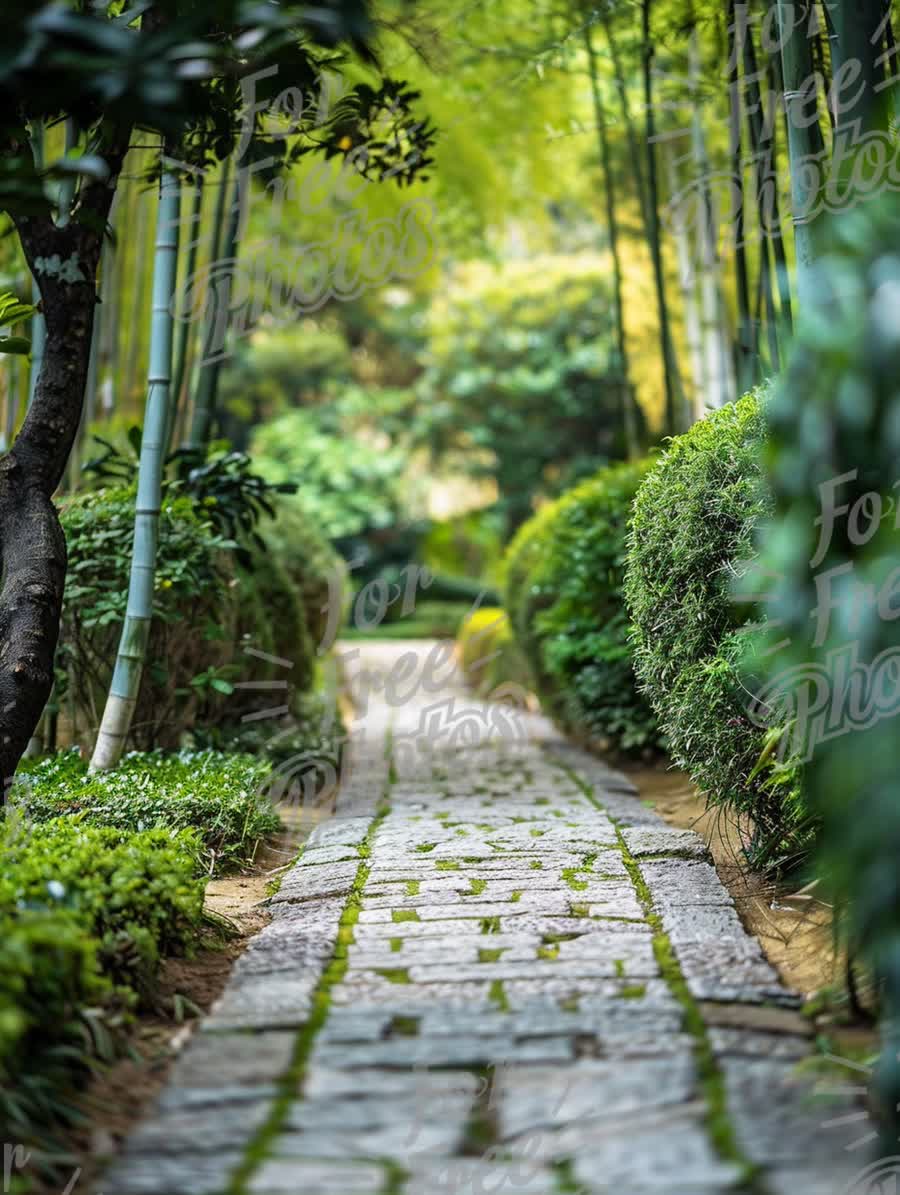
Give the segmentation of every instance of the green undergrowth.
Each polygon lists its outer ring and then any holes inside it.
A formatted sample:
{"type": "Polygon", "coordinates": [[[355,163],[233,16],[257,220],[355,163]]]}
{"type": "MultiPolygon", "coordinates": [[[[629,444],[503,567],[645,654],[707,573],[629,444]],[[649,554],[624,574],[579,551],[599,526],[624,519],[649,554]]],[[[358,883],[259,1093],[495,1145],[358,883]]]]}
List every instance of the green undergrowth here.
{"type": "Polygon", "coordinates": [[[138,1007],[154,1007],[156,973],[161,957],[189,953],[198,938],[203,920],[204,881],[197,875],[198,836],[191,830],[146,829],[140,832],[89,824],[83,817],[60,817],[33,828],[13,809],[1,824],[5,862],[0,880],[0,1119],[14,1139],[35,1147],[36,1163],[53,1145],[54,1135],[76,1121],[79,1115],[71,1100],[74,1085],[102,1061],[111,1061],[119,1046],[119,1031],[138,1007]]]}
{"type": "Polygon", "coordinates": [[[40,824],[62,815],[79,815],[84,823],[133,832],[146,829],[192,830],[197,838],[192,850],[199,873],[214,874],[251,864],[260,841],[280,828],[282,822],[264,793],[271,766],[248,755],[231,755],[216,751],[129,753],[114,770],[91,773],[76,749],[52,755],[19,771],[12,802],[27,820],[40,824]]]}

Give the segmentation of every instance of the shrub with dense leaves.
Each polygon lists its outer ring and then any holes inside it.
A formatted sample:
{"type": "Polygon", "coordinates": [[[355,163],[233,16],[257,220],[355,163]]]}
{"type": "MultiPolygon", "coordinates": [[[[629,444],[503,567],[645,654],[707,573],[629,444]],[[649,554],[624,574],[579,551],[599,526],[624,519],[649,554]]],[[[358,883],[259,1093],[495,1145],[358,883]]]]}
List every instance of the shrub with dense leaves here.
{"type": "Polygon", "coordinates": [[[200,843],[194,832],[153,829],[136,832],[89,824],[85,816],[55,818],[37,826],[29,823],[15,807],[4,821],[4,866],[0,881],[0,1120],[25,1141],[35,1123],[45,1127],[68,1110],[64,1095],[75,1073],[88,1066],[105,1037],[104,1018],[118,1017],[151,994],[160,957],[189,951],[201,925],[204,882],[195,872],[200,843]]]}
{"type": "MultiPolygon", "coordinates": [[[[228,555],[229,541],[196,513],[189,498],[165,498],[161,509],[153,619],[147,657],[130,738],[137,747],[174,746],[209,692],[191,681],[199,677],[228,691],[227,682],[215,672],[227,664],[235,639],[235,604],[228,555]]],[[[70,716],[75,737],[91,741],[108,688],[126,606],[133,536],[135,495],[133,489],[100,489],[66,501],[60,515],[68,546],[69,566],[61,625],[56,699],[70,716]]]]}
{"type": "Polygon", "coordinates": [[[806,853],[813,828],[802,800],[797,770],[790,766],[759,767],[767,746],[767,734],[748,713],[754,634],[748,632],[749,608],[736,600],[736,583],[756,554],[755,534],[761,520],[771,511],[771,499],[764,479],[762,455],[767,432],[762,393],[756,392],[708,416],[672,442],[647,477],[637,495],[629,540],[626,594],[633,627],[635,670],[660,720],[673,760],[687,771],[713,804],[727,806],[752,818],[754,829],[751,856],[758,865],[788,866],[806,853]]]}
{"type": "Polygon", "coordinates": [[[52,756],[31,766],[15,789],[15,804],[29,820],[40,822],[75,813],[92,825],[114,828],[118,832],[164,827],[168,831],[191,830],[195,836],[192,854],[195,871],[209,874],[251,862],[260,840],[280,828],[280,818],[261,793],[271,765],[246,755],[231,755],[208,750],[173,754],[158,752],[128,754],[115,770],[90,773],[76,750],[52,756]]]}
{"type": "Polygon", "coordinates": [[[414,433],[430,450],[478,479],[490,479],[499,492],[498,510],[505,516],[508,529],[515,529],[533,513],[535,497],[556,495],[604,465],[624,457],[628,450],[623,414],[626,410],[638,436],[643,433],[643,417],[623,383],[616,359],[607,263],[597,255],[558,255],[495,266],[471,262],[457,269],[430,307],[427,369],[416,386],[420,402],[414,433]]]}
{"type": "Polygon", "coordinates": [[[540,511],[515,537],[508,552],[506,567],[506,604],[515,636],[527,658],[545,709],[570,733],[597,746],[634,752],[659,746],[660,738],[654,715],[635,681],[623,593],[626,528],[632,501],[648,465],[643,463],[614,466],[601,472],[540,511]]]}

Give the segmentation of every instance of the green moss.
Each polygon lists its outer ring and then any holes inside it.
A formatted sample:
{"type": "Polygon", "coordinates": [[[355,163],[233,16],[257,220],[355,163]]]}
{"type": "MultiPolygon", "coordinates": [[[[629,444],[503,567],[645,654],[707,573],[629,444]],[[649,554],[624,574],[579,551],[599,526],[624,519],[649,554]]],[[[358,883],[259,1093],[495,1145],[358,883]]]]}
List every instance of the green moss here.
{"type": "Polygon", "coordinates": [[[391,969],[376,969],[376,973],[392,983],[397,984],[410,984],[409,970],[405,968],[393,968],[391,969]]]}
{"type": "Polygon", "coordinates": [[[420,1018],[415,1016],[395,1015],[392,1019],[390,1023],[389,1031],[391,1035],[413,1037],[417,1036],[419,1032],[420,1022],[420,1018]]]}
{"type": "MultiPolygon", "coordinates": [[[[728,1113],[725,1083],[713,1050],[701,1012],[688,987],[660,918],[655,912],[651,893],[636,861],[630,851],[617,821],[594,795],[590,787],[574,772],[560,763],[561,768],[576,782],[591,802],[610,817],[616,831],[618,849],[645,915],[645,921],[654,930],[653,951],[662,977],[682,1008],[685,1031],[693,1037],[696,1065],[705,1102],[707,1128],[714,1146],[722,1158],[742,1166],[748,1190],[754,1190],[756,1169],[742,1153],[728,1113]]],[[[634,994],[643,985],[632,985],[634,994]]],[[[625,988],[619,993],[624,996],[631,989],[625,988]]]]}
{"type": "Polygon", "coordinates": [[[482,934],[488,934],[501,932],[500,916],[492,916],[490,917],[482,918],[480,924],[482,934]]]}
{"type": "Polygon", "coordinates": [[[412,896],[418,895],[420,890],[420,880],[408,880],[406,883],[406,894],[412,896]]]}
{"type": "Polygon", "coordinates": [[[589,906],[586,904],[572,902],[569,907],[571,917],[585,918],[590,917],[589,906]]]}
{"type": "Polygon", "coordinates": [[[531,869],[538,870],[542,869],[543,865],[540,860],[533,860],[530,865],[531,869]]]}
{"type": "Polygon", "coordinates": [[[574,891],[585,891],[588,887],[588,881],[584,880],[579,880],[575,878],[581,869],[573,867],[569,867],[562,870],[562,878],[567,885],[574,891]]]}
{"type": "Polygon", "coordinates": [[[470,888],[469,895],[479,895],[484,892],[487,886],[487,881],[482,878],[472,878],[470,881],[470,888]]]}
{"type": "MultiPolygon", "coordinates": [[[[327,1019],[334,987],[344,979],[348,964],[348,949],[361,909],[363,893],[370,874],[369,865],[363,860],[359,865],[341,917],[336,945],[330,961],[324,969],[314,993],[309,1017],[296,1037],[291,1064],[278,1083],[278,1094],[265,1121],[252,1138],[227,1188],[227,1195],[245,1195],[255,1170],[269,1154],[273,1142],[280,1132],[302,1089],[310,1056],[317,1036],[327,1019]]],[[[389,813],[389,806],[383,803],[370,825],[363,846],[370,849],[378,829],[389,813]]]]}
{"type": "Polygon", "coordinates": [[[494,980],[491,984],[489,990],[489,998],[497,1007],[500,1011],[509,1012],[510,1008],[502,981],[498,980],[494,980]]]}
{"type": "Polygon", "coordinates": [[[448,860],[438,860],[435,865],[436,870],[443,871],[453,871],[460,870],[461,865],[458,861],[448,860]]]}
{"type": "Polygon", "coordinates": [[[503,953],[505,948],[489,949],[481,947],[478,951],[478,961],[484,963],[491,963],[499,961],[503,953]]]}
{"type": "Polygon", "coordinates": [[[413,909],[394,909],[391,915],[393,923],[412,922],[419,922],[420,918],[417,910],[413,909]]]}
{"type": "Polygon", "coordinates": [[[432,842],[433,843],[424,843],[416,846],[415,849],[417,853],[429,853],[434,850],[437,844],[432,842]]]}
{"type": "Polygon", "coordinates": [[[400,952],[403,947],[403,938],[391,938],[389,941],[391,952],[400,952]]]}
{"type": "Polygon", "coordinates": [[[537,957],[546,960],[554,961],[558,958],[560,951],[559,945],[544,945],[537,948],[537,957]]]}
{"type": "Polygon", "coordinates": [[[632,984],[623,986],[618,993],[619,997],[623,999],[636,999],[643,998],[646,994],[646,984],[632,984]]]}
{"type": "Polygon", "coordinates": [[[512,903],[516,903],[520,901],[523,894],[523,890],[513,890],[510,895],[510,900],[512,903]]]}

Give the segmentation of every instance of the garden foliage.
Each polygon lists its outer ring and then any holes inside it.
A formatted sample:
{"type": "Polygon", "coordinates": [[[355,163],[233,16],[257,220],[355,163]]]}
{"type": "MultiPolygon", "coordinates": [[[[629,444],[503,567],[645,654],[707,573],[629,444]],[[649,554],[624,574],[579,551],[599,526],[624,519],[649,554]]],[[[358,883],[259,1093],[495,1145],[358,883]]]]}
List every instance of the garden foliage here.
{"type": "Polygon", "coordinates": [[[789,738],[810,756],[805,775],[809,803],[823,824],[820,856],[827,893],[842,912],[852,947],[872,969],[884,1002],[883,1045],[878,1080],[885,1149],[894,1154],[900,1122],[900,902],[897,883],[900,852],[900,739],[897,728],[900,625],[898,618],[898,473],[900,469],[900,327],[898,320],[900,219],[896,206],[870,203],[833,221],[830,242],[815,268],[811,302],[800,327],[791,363],[772,400],[768,459],[776,515],[761,540],[772,627],[766,664],[768,702],[788,727],[789,738]],[[806,685],[812,708],[801,724],[798,701],[806,685]]]}
{"type": "Polygon", "coordinates": [[[544,707],[567,732],[596,746],[634,752],[661,745],[655,718],[635,679],[623,593],[626,529],[632,501],[648,465],[644,463],[609,467],[544,508],[518,531],[506,557],[506,604],[514,634],[530,666],[544,707]]]}
{"type": "Polygon", "coordinates": [[[670,443],[637,493],[630,533],[625,591],[633,627],[634,664],[641,686],[655,709],[673,761],[689,773],[711,803],[752,817],[754,828],[751,854],[755,863],[784,867],[797,862],[808,848],[813,826],[802,800],[796,767],[758,766],[768,747],[766,731],[749,714],[754,633],[748,627],[754,615],[746,602],[739,601],[736,584],[756,555],[755,531],[772,509],[762,459],[767,430],[762,393],[756,392],[713,413],[670,443]]]}

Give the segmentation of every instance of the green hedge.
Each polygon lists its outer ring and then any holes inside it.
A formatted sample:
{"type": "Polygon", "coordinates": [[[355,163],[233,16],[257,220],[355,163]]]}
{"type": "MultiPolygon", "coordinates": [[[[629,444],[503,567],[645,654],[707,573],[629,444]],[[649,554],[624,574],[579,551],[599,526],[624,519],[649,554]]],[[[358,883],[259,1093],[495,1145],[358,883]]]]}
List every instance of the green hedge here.
{"type": "Polygon", "coordinates": [[[653,713],[638,689],[633,670],[623,592],[626,528],[632,501],[649,465],[642,463],[609,467],[544,508],[517,532],[506,557],[506,605],[515,636],[530,666],[544,707],[566,731],[596,746],[630,752],[659,747],[661,740],[653,713]]]}
{"type": "Polygon", "coordinates": [[[626,596],[632,622],[636,672],[659,718],[673,760],[687,771],[712,803],[752,816],[755,830],[751,853],[754,863],[785,866],[806,852],[812,827],[801,797],[798,773],[795,768],[758,767],[768,736],[747,714],[751,690],[749,673],[757,637],[745,628],[752,614],[735,599],[735,583],[756,554],[755,536],[761,521],[772,509],[763,474],[762,452],[767,435],[762,393],[755,392],[705,418],[672,442],[646,478],[637,496],[629,538],[626,596]]]}
{"type": "Polygon", "coordinates": [[[64,752],[32,764],[15,788],[15,805],[28,820],[41,823],[65,814],[80,814],[88,823],[124,832],[162,826],[170,831],[192,830],[195,866],[199,874],[212,874],[251,862],[260,840],[280,828],[280,818],[261,794],[270,765],[248,756],[206,750],[173,754],[158,752],[128,754],[115,770],[90,773],[77,751],[64,752]]]}
{"type": "Polygon", "coordinates": [[[68,1112],[67,1092],[76,1073],[89,1065],[98,1043],[101,1011],[117,1014],[134,1007],[150,992],[160,956],[187,951],[201,924],[204,882],[195,873],[199,843],[193,831],[146,830],[139,833],[88,824],[84,817],[62,817],[33,828],[14,810],[4,821],[4,867],[0,882],[0,1119],[26,1141],[35,1127],[45,1131],[68,1112]]]}

